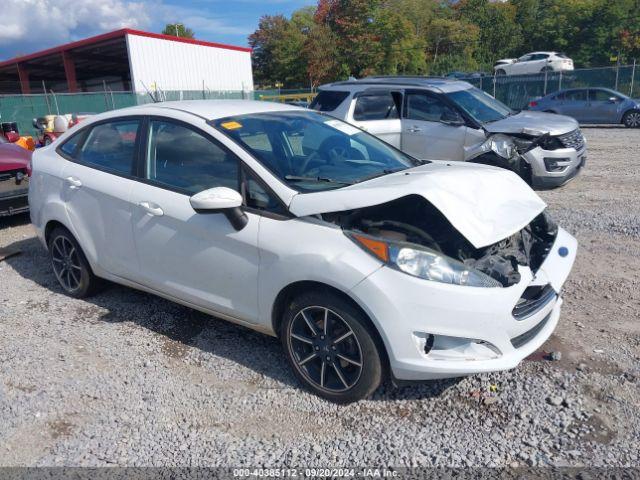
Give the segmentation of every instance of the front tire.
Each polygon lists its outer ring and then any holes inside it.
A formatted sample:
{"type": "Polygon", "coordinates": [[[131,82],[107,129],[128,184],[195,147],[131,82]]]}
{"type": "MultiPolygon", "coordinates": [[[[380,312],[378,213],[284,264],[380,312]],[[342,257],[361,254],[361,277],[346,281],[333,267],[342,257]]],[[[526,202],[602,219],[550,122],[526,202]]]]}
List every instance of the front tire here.
{"type": "Polygon", "coordinates": [[[632,110],[625,113],[623,117],[622,122],[627,128],[640,128],[640,110],[632,110]]]}
{"type": "Polygon", "coordinates": [[[99,279],[94,275],[88,262],[81,248],[71,233],[66,229],[61,227],[57,227],[50,233],[48,241],[48,247],[51,265],[55,275],[60,285],[67,295],[77,298],[83,298],[94,294],[98,289],[100,285],[99,279]]]}
{"type": "Polygon", "coordinates": [[[496,70],[496,75],[501,76],[502,76],[506,75],[506,71],[503,69],[500,69],[496,70]]]}
{"type": "Polygon", "coordinates": [[[297,378],[312,392],[324,398],[337,403],[349,403],[368,397],[381,383],[383,376],[383,365],[380,347],[364,314],[345,299],[329,291],[306,292],[294,299],[285,312],[280,335],[288,360],[297,378]]]}

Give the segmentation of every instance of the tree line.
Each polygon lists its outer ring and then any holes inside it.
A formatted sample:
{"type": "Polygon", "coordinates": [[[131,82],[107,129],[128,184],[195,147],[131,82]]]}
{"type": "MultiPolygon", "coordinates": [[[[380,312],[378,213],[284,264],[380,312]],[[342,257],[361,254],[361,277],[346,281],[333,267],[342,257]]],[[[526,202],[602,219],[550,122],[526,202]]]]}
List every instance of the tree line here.
{"type": "Polygon", "coordinates": [[[248,37],[253,50],[254,76],[258,87],[310,88],[328,81],[375,74],[441,75],[451,71],[475,72],[480,71],[492,72],[493,63],[500,58],[518,57],[531,51],[546,50],[563,52],[572,57],[577,68],[612,65],[615,61],[625,62],[640,56],[640,0],[404,0],[318,0],[317,5],[296,10],[289,18],[282,15],[266,15],[260,18],[258,29],[248,37]]]}

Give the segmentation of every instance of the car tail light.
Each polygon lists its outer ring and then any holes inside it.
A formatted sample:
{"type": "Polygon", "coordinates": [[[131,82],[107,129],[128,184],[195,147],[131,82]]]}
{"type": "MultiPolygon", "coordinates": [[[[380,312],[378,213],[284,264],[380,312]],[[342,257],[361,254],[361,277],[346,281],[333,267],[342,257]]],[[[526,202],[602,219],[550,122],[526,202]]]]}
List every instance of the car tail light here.
{"type": "Polygon", "coordinates": [[[530,103],[529,101],[529,107],[536,107],[538,104],[539,103],[535,101],[531,101],[530,103]]]}

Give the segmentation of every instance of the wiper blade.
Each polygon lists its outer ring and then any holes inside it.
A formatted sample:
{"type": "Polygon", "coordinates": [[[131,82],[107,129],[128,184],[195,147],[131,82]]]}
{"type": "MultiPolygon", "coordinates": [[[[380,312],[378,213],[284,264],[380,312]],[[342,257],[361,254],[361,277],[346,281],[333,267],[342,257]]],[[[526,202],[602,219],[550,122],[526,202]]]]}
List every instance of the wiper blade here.
{"type": "Polygon", "coordinates": [[[358,179],[357,183],[359,183],[370,180],[386,175],[399,172],[400,171],[406,170],[408,168],[399,168],[395,169],[384,169],[383,171],[358,179]]]}
{"type": "Polygon", "coordinates": [[[320,183],[322,182],[335,184],[350,185],[353,183],[351,182],[335,180],[330,178],[317,176],[317,177],[298,176],[292,175],[287,175],[283,178],[288,181],[299,182],[315,182],[320,183]]]}

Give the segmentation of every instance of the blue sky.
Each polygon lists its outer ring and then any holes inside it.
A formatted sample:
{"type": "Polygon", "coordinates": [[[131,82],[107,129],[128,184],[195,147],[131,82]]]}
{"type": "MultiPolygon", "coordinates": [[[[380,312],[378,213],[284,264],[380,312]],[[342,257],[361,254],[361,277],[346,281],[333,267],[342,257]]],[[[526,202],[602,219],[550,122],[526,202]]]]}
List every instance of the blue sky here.
{"type": "Polygon", "coordinates": [[[166,23],[179,22],[191,27],[196,33],[197,39],[247,46],[247,35],[254,31],[261,15],[282,13],[288,16],[295,10],[304,6],[316,4],[314,0],[120,0],[4,0],[0,20],[0,61],[113,30],[126,27],[155,32],[160,32],[166,23]]]}

